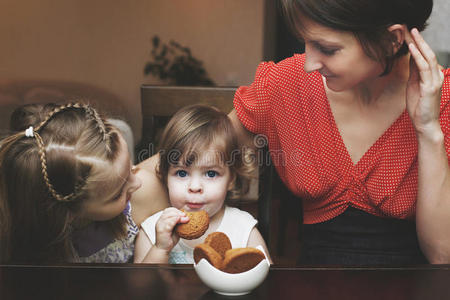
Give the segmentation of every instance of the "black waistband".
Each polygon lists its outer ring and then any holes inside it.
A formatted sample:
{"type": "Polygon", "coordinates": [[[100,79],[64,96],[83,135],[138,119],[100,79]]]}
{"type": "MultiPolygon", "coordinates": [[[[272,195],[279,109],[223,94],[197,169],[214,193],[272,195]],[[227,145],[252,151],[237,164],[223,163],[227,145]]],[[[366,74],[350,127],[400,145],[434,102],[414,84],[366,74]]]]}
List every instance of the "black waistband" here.
{"type": "Polygon", "coordinates": [[[427,263],[420,249],[417,238],[415,223],[411,221],[378,217],[357,209],[349,207],[346,211],[334,219],[318,224],[303,225],[301,237],[302,245],[300,262],[307,264],[414,264],[427,263]]]}

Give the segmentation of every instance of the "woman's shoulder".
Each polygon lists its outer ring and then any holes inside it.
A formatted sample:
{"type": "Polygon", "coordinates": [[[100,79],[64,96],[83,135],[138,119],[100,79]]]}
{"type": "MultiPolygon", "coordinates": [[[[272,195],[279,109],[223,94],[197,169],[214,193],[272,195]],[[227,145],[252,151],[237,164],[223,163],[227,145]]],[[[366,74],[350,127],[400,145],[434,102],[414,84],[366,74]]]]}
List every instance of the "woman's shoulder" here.
{"type": "Polygon", "coordinates": [[[305,54],[295,54],[292,56],[284,59],[276,63],[261,63],[256,74],[262,74],[268,77],[268,82],[276,83],[277,86],[282,86],[284,91],[292,90],[298,91],[299,86],[303,87],[302,91],[306,92],[309,89],[303,89],[307,86],[311,86],[320,85],[321,81],[321,75],[317,72],[307,73],[304,68],[305,60],[305,54]]]}
{"type": "Polygon", "coordinates": [[[450,68],[443,70],[444,76],[444,81],[442,86],[441,103],[441,110],[446,110],[450,109],[450,68]]]}
{"type": "Polygon", "coordinates": [[[292,77],[293,73],[297,77],[317,77],[318,73],[316,72],[309,73],[305,71],[304,66],[306,57],[304,53],[302,54],[295,54],[292,56],[279,61],[276,65],[277,70],[280,75],[288,76],[292,77]]]}
{"type": "Polygon", "coordinates": [[[156,173],[156,165],[152,158],[149,159],[141,163],[137,166],[136,175],[141,181],[142,185],[133,195],[131,200],[132,202],[132,217],[136,224],[139,225],[149,216],[168,207],[168,196],[165,188],[159,179],[156,173]]]}
{"type": "Polygon", "coordinates": [[[302,54],[295,54],[280,61],[276,64],[278,67],[287,68],[296,68],[301,67],[303,71],[303,67],[305,62],[305,55],[304,53],[302,54]]]}
{"type": "Polygon", "coordinates": [[[290,76],[288,77],[297,76],[303,76],[308,74],[304,70],[305,54],[295,54],[292,56],[284,59],[278,62],[269,61],[265,61],[260,63],[257,70],[257,74],[267,75],[274,76],[290,76]]]}
{"type": "Polygon", "coordinates": [[[320,87],[322,82],[321,75],[317,72],[308,73],[304,70],[305,58],[305,54],[296,54],[276,63],[272,61],[260,63],[256,71],[255,79],[253,83],[254,91],[256,94],[260,93],[262,96],[267,95],[278,96],[279,93],[289,95],[295,95],[299,93],[303,94],[307,94],[320,87]]]}
{"type": "Polygon", "coordinates": [[[443,74],[444,72],[444,78],[443,89],[447,91],[448,92],[450,92],[450,68],[447,69],[442,70],[443,74]]]}

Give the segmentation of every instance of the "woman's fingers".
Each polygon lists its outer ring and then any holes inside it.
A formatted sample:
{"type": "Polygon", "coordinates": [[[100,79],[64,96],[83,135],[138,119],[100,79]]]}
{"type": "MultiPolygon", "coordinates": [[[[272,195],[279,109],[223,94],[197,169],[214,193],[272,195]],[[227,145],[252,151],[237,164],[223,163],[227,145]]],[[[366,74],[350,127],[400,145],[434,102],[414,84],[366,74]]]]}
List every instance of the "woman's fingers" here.
{"type": "Polygon", "coordinates": [[[419,75],[419,71],[414,58],[412,56],[410,59],[410,63],[409,65],[410,69],[409,76],[409,80],[410,82],[414,82],[418,83],[420,80],[419,75]]]}
{"type": "Polygon", "coordinates": [[[421,53],[430,64],[437,64],[436,56],[430,46],[428,45],[419,32],[416,28],[411,29],[411,34],[415,42],[415,44],[420,51],[421,53]]]}
{"type": "Polygon", "coordinates": [[[410,75],[407,87],[407,108],[416,129],[421,132],[425,132],[427,128],[430,128],[429,124],[437,121],[439,116],[439,109],[440,93],[444,77],[433,51],[429,45],[425,41],[420,34],[417,29],[413,28],[410,33],[405,33],[405,38],[411,55],[410,62],[410,75]]]}
{"type": "Polygon", "coordinates": [[[423,82],[429,79],[433,80],[433,82],[439,84],[443,75],[439,67],[435,53],[423,38],[417,29],[413,28],[411,31],[411,36],[415,43],[409,43],[410,52],[411,52],[418,66],[419,70],[425,77],[420,79],[423,82]],[[431,76],[431,78],[428,77],[431,76]]]}
{"type": "Polygon", "coordinates": [[[417,48],[415,44],[410,43],[408,46],[413,59],[414,59],[415,65],[417,69],[420,73],[420,80],[423,82],[427,80],[428,79],[432,79],[431,69],[430,68],[428,63],[422,55],[418,48],[417,48]]]}
{"type": "Polygon", "coordinates": [[[433,80],[433,76],[431,68],[429,64],[424,57],[415,44],[411,43],[408,46],[413,59],[414,59],[415,64],[420,74],[420,82],[424,83],[429,82],[433,80]]]}

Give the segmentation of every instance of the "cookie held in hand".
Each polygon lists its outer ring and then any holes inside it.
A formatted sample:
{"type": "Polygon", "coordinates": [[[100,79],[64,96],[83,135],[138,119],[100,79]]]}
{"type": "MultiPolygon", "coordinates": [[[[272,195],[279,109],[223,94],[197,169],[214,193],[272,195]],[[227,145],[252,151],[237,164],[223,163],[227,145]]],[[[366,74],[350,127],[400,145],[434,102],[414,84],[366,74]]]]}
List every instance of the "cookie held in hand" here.
{"type": "Polygon", "coordinates": [[[188,223],[178,224],[175,229],[176,232],[181,238],[190,240],[195,239],[201,237],[205,233],[209,226],[209,217],[206,211],[203,210],[194,212],[188,212],[183,210],[189,218],[188,223]]]}

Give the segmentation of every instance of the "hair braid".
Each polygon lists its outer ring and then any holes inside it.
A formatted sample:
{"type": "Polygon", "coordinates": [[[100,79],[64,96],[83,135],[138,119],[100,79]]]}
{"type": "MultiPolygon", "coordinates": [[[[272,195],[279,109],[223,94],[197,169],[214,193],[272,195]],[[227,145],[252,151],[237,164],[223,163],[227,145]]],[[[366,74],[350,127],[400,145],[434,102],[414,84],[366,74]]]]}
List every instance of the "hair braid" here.
{"type": "Polygon", "coordinates": [[[45,118],[35,129],[36,132],[42,128],[53,116],[64,110],[66,110],[72,108],[76,108],[80,109],[83,108],[81,104],[79,103],[67,103],[69,104],[62,105],[53,109],[45,118]]]}
{"type": "MultiPolygon", "coordinates": [[[[108,136],[105,124],[95,109],[91,108],[90,106],[78,103],[69,103],[64,105],[57,107],[51,111],[39,125],[33,131],[35,137],[38,145],[43,177],[47,187],[51,194],[56,200],[65,202],[70,201],[76,196],[81,189],[82,185],[80,184],[75,187],[73,192],[69,194],[64,196],[58,193],[50,181],[47,170],[47,162],[45,150],[45,146],[42,138],[38,132],[41,128],[45,126],[50,119],[57,114],[61,112],[72,108],[79,109],[83,109],[88,116],[95,121],[97,126],[100,130],[104,142],[108,141],[108,136]]],[[[108,143],[105,143],[109,152],[110,150],[108,143]]]]}
{"type": "MultiPolygon", "coordinates": [[[[87,115],[95,121],[102,135],[103,141],[106,142],[108,141],[109,137],[105,124],[103,120],[100,116],[96,110],[91,107],[87,105],[83,105],[83,107],[87,115]]],[[[106,143],[106,145],[108,149],[108,152],[110,149],[108,143],[106,143]]]]}
{"type": "Polygon", "coordinates": [[[66,202],[72,200],[73,197],[77,194],[79,189],[80,189],[80,186],[76,186],[74,192],[71,193],[65,196],[62,195],[57,192],[54,188],[49,179],[47,169],[47,163],[45,150],[43,141],[40,135],[36,132],[34,133],[38,145],[41,164],[43,177],[48,189],[53,197],[57,200],[66,202]]]}

